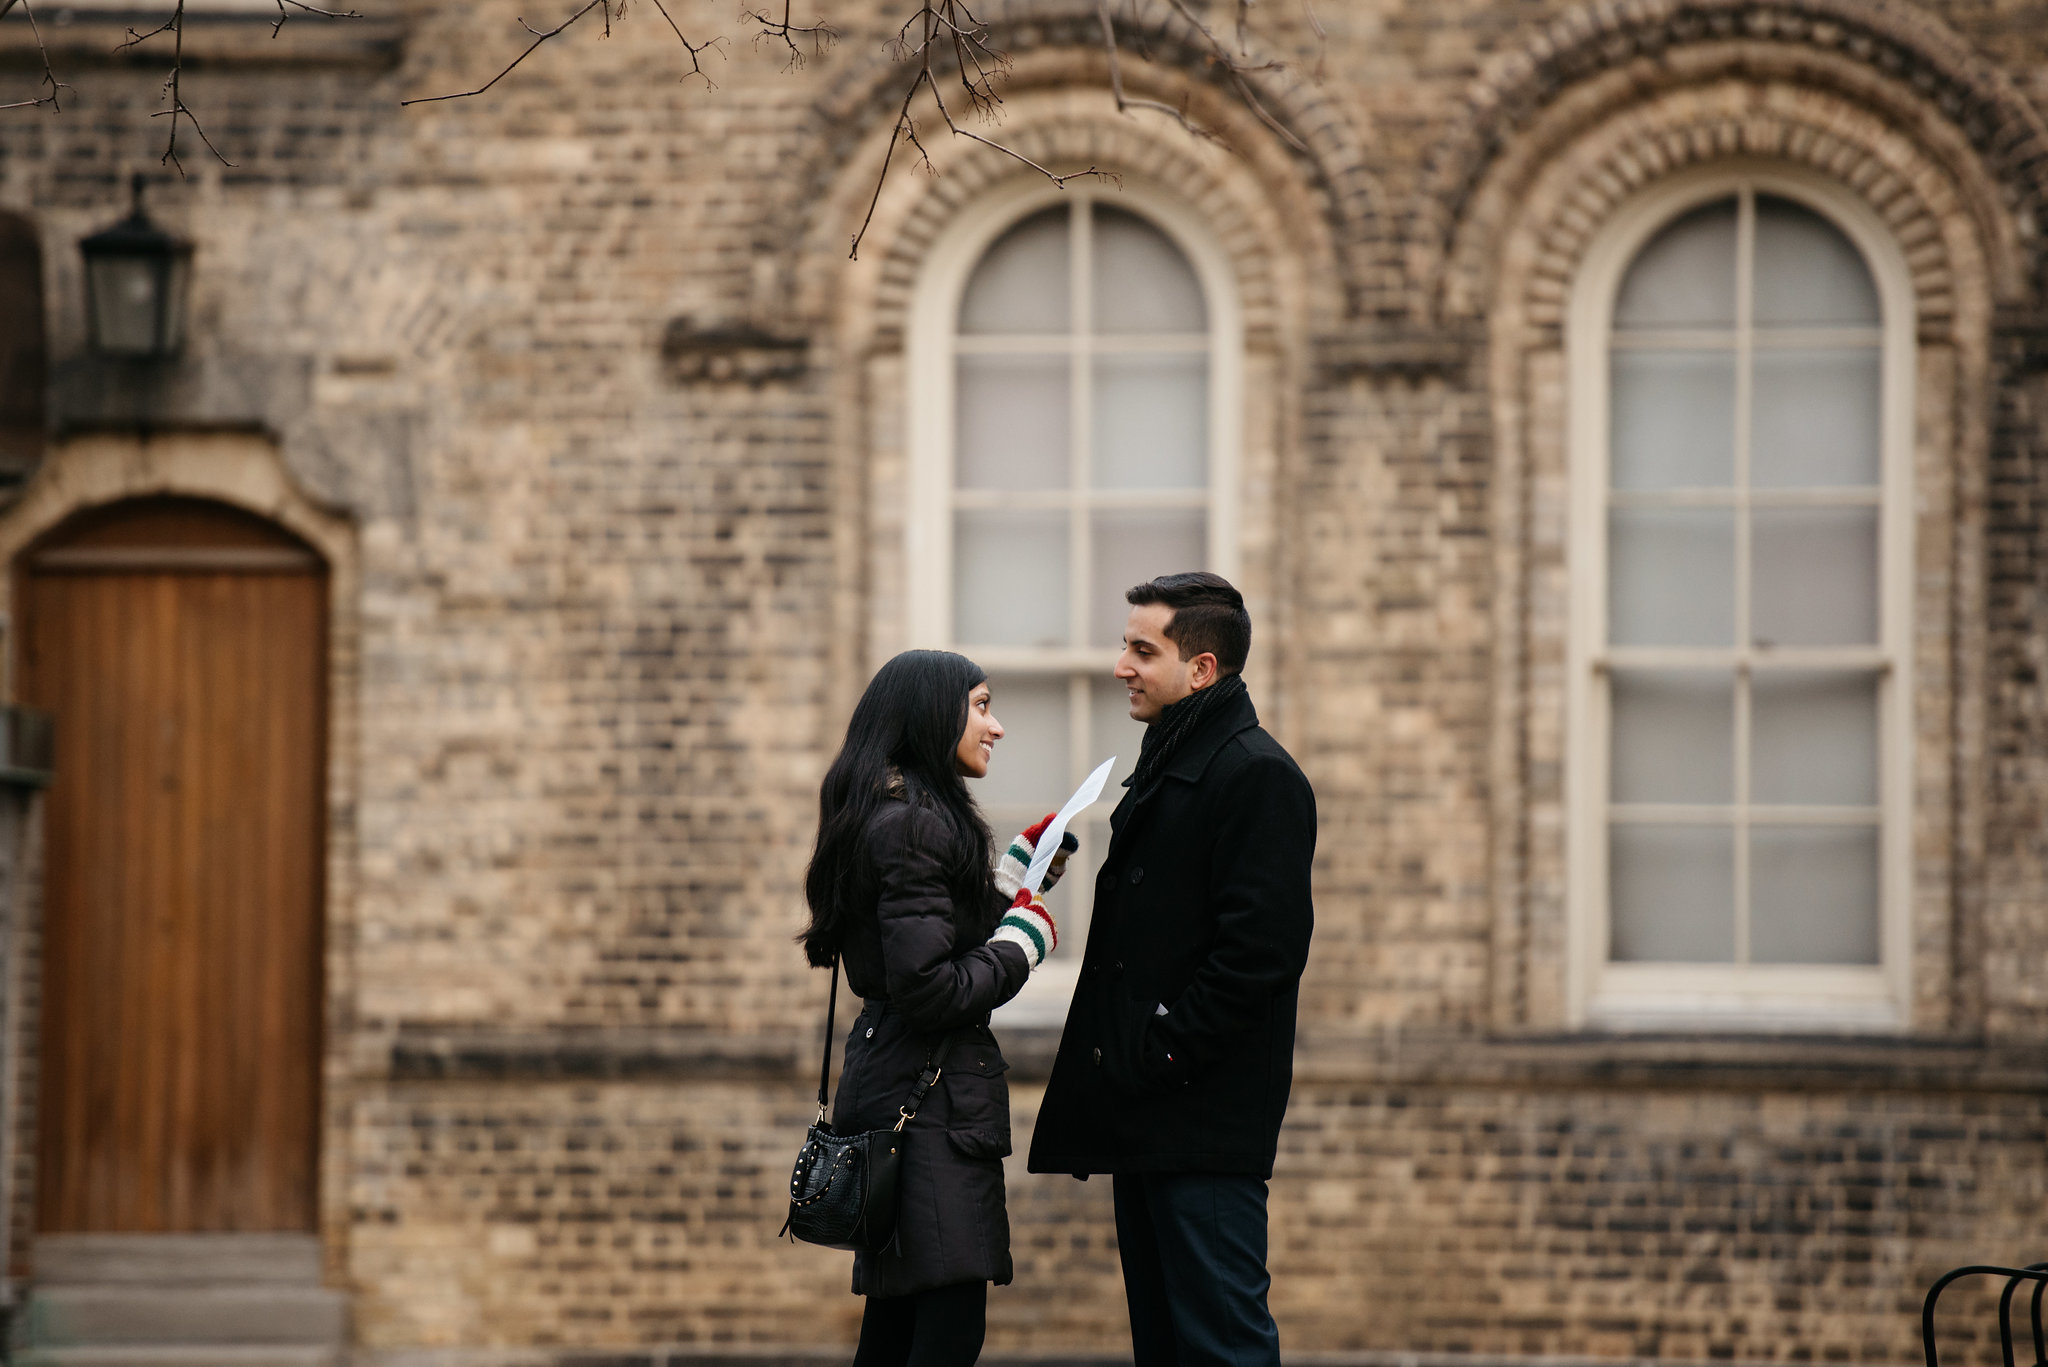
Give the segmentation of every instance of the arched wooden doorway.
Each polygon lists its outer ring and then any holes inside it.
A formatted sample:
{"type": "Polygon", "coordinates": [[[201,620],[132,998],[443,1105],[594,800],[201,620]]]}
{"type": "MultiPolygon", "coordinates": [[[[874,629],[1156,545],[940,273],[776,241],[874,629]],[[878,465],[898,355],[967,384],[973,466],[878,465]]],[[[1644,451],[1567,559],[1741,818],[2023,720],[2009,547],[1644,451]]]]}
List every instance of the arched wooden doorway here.
{"type": "Polygon", "coordinates": [[[186,498],[132,499],[74,517],[30,548],[18,562],[20,699],[55,715],[58,774],[48,793],[37,1223],[42,1233],[309,1230],[314,1228],[321,1009],[327,568],[315,551],[267,521],[220,504],[186,498]]]}

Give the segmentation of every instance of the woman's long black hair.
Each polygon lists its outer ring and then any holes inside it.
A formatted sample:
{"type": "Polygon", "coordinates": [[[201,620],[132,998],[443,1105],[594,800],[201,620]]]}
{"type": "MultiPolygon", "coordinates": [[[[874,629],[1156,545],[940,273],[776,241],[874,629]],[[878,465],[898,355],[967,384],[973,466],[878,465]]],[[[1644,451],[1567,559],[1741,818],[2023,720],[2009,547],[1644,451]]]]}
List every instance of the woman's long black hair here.
{"type": "Polygon", "coordinates": [[[874,891],[864,847],[867,827],[879,804],[891,800],[892,777],[900,774],[903,798],[937,813],[950,835],[939,858],[956,905],[991,909],[998,897],[993,881],[992,834],[957,770],[955,753],[967,725],[970,693],[988,677],[976,663],[950,651],[915,650],[896,655],[873,677],[851,715],[843,747],[823,779],[817,840],[804,887],[811,915],[799,938],[810,963],[825,967],[840,950],[845,908],[874,891]]]}

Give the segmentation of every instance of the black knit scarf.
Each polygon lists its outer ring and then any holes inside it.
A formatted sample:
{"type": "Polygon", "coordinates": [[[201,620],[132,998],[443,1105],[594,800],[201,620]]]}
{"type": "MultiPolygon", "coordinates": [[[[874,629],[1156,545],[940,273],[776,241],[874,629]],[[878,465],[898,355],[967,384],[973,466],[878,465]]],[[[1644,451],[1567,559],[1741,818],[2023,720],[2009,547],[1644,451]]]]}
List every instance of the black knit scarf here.
{"type": "Polygon", "coordinates": [[[1122,785],[1142,794],[1147,791],[1186,739],[1197,731],[1205,720],[1247,693],[1242,675],[1233,674],[1164,708],[1159,717],[1148,729],[1141,744],[1141,754],[1133,772],[1122,785]]]}

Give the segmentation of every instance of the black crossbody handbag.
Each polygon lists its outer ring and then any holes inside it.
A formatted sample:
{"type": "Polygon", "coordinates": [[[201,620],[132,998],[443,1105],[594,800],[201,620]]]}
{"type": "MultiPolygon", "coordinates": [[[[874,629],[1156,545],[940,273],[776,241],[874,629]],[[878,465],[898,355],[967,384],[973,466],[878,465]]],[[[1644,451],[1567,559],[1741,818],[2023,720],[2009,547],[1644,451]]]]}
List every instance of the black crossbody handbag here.
{"type": "Polygon", "coordinates": [[[839,1136],[827,1122],[830,1065],[834,1038],[839,961],[835,956],[818,1095],[818,1111],[798,1155],[792,1175],[789,1211],[782,1232],[797,1240],[843,1250],[880,1252],[895,1240],[904,1128],[916,1115],[941,1073],[940,1063],[953,1036],[949,1033],[934,1046],[892,1128],[839,1136]]]}

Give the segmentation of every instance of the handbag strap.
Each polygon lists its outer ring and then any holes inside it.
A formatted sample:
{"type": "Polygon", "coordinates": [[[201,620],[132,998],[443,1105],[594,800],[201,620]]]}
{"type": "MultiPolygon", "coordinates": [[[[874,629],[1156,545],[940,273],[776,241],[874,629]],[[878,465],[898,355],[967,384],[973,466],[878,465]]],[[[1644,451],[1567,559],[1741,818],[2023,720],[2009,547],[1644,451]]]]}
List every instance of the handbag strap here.
{"type": "MultiPolygon", "coordinates": [[[[957,1034],[957,1030],[946,1033],[932,1048],[907,1100],[899,1109],[899,1119],[894,1128],[899,1131],[915,1116],[941,1075],[941,1064],[957,1034]]],[[[829,1079],[835,1029],[837,993],[840,961],[836,954],[832,962],[832,975],[818,1093],[817,1123],[824,1122],[829,1106],[829,1079]]]]}
{"type": "Polygon", "coordinates": [[[839,957],[835,954],[832,961],[832,974],[818,1093],[818,1108],[817,1121],[822,1123],[825,1118],[829,1104],[828,1088],[835,1027],[837,991],[839,972],[839,957]]]}
{"type": "Polygon", "coordinates": [[[941,1075],[941,1061],[950,1050],[951,1045],[958,1031],[950,1031],[934,1044],[906,1102],[899,1109],[899,1119],[894,1129],[900,1132],[910,1120],[915,1118],[925,1099],[941,1075]]]}

